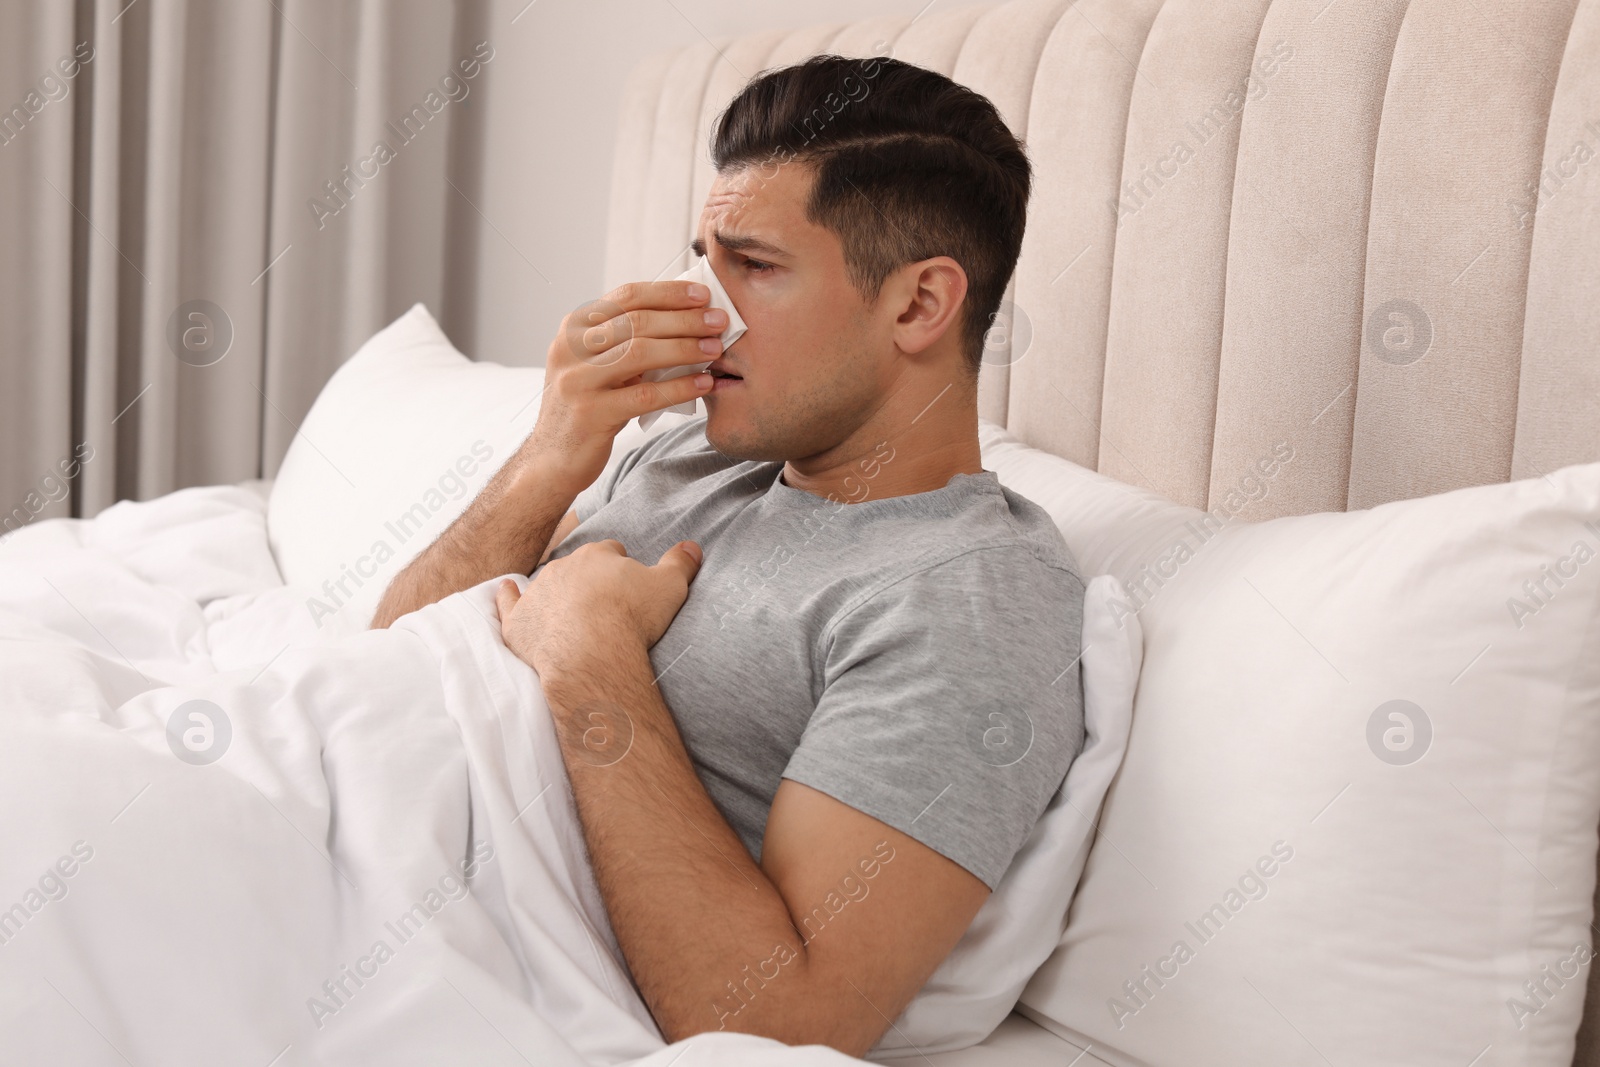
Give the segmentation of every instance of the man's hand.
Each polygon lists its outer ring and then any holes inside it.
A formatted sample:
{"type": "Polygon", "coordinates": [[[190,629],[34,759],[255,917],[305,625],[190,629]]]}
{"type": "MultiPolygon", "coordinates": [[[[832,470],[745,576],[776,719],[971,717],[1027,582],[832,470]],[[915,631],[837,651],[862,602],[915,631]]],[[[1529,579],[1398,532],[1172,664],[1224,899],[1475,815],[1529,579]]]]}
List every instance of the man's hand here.
{"type": "Polygon", "coordinates": [[[707,308],[710,292],[703,284],[674,281],[628,283],[568,314],[548,348],[539,411],[533,430],[463,513],[446,531],[393,579],[373,616],[372,627],[383,628],[403,615],[498,574],[533,571],[572,501],[602,473],[611,455],[617,434],[635,417],[688,401],[711,391],[711,375],[686,375],[661,382],[644,381],[645,372],[711,360],[722,352],[720,334],[727,324],[726,312],[707,308]]]}
{"type": "Polygon", "coordinates": [[[567,479],[583,487],[593,483],[608,462],[616,435],[635,417],[707,395],[711,390],[711,374],[685,375],[660,382],[644,381],[645,372],[710,361],[722,353],[720,334],[727,324],[726,311],[709,308],[709,289],[698,283],[672,281],[626,283],[568,314],[547,350],[541,408],[522,451],[546,457],[558,457],[567,479]]]}
{"type": "Polygon", "coordinates": [[[547,681],[560,674],[589,669],[602,669],[618,646],[648,651],[661,638],[687,598],[689,584],[698,572],[704,554],[694,541],[682,541],[668,549],[653,567],[631,558],[618,540],[608,539],[582,545],[569,555],[548,563],[520,595],[515,582],[505,579],[495,592],[503,639],[508,648],[547,681]]]}

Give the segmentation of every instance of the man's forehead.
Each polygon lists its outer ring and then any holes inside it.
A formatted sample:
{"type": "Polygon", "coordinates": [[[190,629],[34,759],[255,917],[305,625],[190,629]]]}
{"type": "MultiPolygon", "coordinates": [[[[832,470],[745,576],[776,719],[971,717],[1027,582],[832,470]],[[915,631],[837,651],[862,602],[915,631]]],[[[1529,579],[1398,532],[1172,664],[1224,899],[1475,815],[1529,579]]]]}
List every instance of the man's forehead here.
{"type": "MultiPolygon", "coordinates": [[[[765,174],[759,167],[748,167],[729,174],[716,176],[701,214],[702,227],[709,223],[708,237],[719,233],[725,238],[741,238],[740,244],[771,253],[777,251],[799,237],[805,227],[804,198],[810,187],[801,175],[783,173],[802,169],[797,167],[785,167],[776,175],[765,174]]],[[[729,240],[723,240],[724,246],[733,247],[729,240]]]]}
{"type": "Polygon", "coordinates": [[[728,231],[760,228],[764,222],[769,224],[777,220],[773,196],[761,190],[734,186],[719,187],[715,185],[708,195],[702,211],[701,222],[728,231]]]}

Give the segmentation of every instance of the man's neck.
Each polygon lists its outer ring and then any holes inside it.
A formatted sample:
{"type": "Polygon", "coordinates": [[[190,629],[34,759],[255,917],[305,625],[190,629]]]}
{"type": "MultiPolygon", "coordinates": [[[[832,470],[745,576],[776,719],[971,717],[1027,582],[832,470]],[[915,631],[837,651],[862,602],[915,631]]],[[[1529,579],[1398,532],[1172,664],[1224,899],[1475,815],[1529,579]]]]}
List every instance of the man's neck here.
{"type": "Polygon", "coordinates": [[[895,397],[896,401],[918,401],[915,411],[910,403],[889,403],[853,435],[827,452],[784,464],[780,476],[786,486],[847,503],[922,493],[944,488],[955,474],[979,474],[983,469],[978,439],[975,389],[952,387],[927,398],[895,397]]]}

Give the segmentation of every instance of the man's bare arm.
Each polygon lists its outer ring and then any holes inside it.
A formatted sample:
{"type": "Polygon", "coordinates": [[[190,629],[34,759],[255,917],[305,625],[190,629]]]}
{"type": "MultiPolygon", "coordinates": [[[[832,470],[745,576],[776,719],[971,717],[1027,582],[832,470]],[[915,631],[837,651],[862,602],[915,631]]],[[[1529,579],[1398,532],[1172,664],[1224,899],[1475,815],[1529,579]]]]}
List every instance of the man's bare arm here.
{"type": "Polygon", "coordinates": [[[532,460],[512,459],[494,476],[463,513],[436,540],[396,576],[386,590],[372,620],[372,628],[384,628],[403,615],[500,574],[531,572],[576,525],[576,514],[567,509],[584,486],[573,487],[572,481],[532,460]]]}
{"type": "Polygon", "coordinates": [[[405,614],[497,575],[530,572],[571,529],[557,527],[577,495],[603,473],[618,432],[636,416],[693,400],[711,390],[711,375],[687,375],[662,382],[643,381],[643,372],[705,361],[721,352],[720,334],[727,313],[716,309],[707,323],[703,309],[710,296],[705,285],[676,281],[623,284],[603,297],[568,314],[547,352],[540,411],[531,434],[458,519],[440,537],[396,576],[384,593],[371,625],[381,629],[405,614]]]}
{"type": "Polygon", "coordinates": [[[711,800],[694,769],[660,693],[646,651],[618,641],[593,650],[591,658],[541,680],[557,725],[585,839],[617,939],[646,1003],[669,1042],[717,1028],[752,1033],[794,1044],[822,1043],[858,1057],[871,1048],[960,939],[990,892],[971,872],[899,831],[818,791],[785,779],[771,807],[759,867],[711,800]],[[624,755],[584,748],[596,725],[629,738],[624,755]]]}

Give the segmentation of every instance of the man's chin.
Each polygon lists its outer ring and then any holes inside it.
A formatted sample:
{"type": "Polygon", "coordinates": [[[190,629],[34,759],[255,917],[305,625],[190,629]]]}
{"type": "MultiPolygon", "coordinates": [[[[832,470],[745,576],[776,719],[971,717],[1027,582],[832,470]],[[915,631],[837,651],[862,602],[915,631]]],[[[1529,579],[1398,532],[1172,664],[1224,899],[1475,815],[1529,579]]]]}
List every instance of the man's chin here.
{"type": "Polygon", "coordinates": [[[783,460],[786,456],[771,456],[771,449],[749,431],[748,426],[742,419],[735,421],[735,416],[726,408],[719,410],[717,403],[713,402],[707,405],[707,419],[705,427],[705,436],[714,449],[730,459],[737,461],[770,461],[774,459],[783,460]]]}

